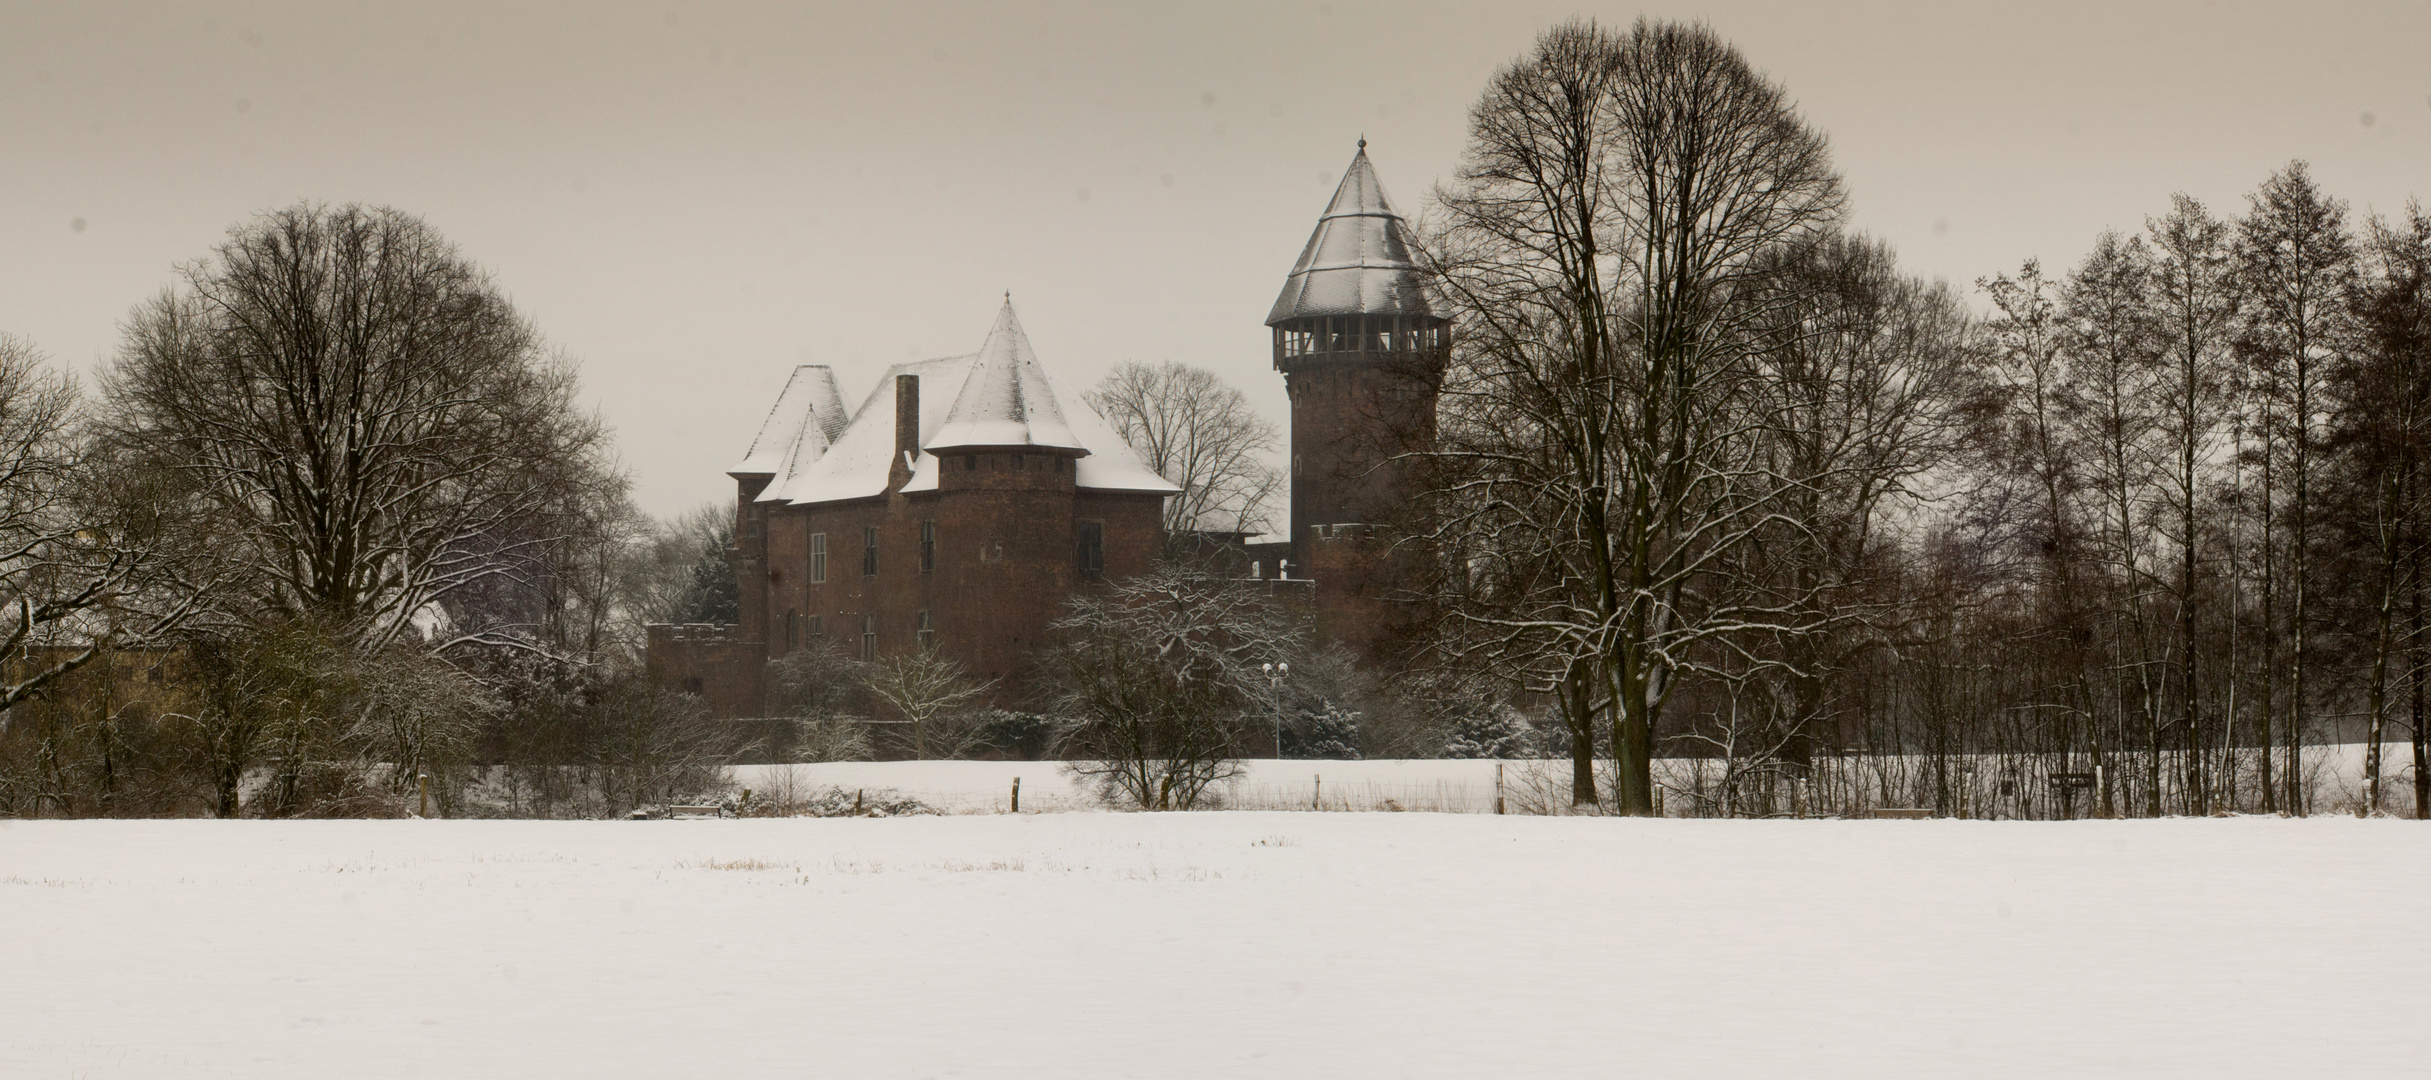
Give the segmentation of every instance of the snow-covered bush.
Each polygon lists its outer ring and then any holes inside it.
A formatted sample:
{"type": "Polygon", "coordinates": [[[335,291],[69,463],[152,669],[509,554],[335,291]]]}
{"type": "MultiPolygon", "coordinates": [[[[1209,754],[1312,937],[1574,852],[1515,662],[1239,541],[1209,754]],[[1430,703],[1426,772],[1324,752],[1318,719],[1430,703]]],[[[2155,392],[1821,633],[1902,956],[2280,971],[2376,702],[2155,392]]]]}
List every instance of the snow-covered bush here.
{"type": "Polygon", "coordinates": [[[1360,722],[1363,714],[1342,707],[1331,701],[1320,700],[1309,705],[1303,705],[1283,727],[1281,756],[1287,758],[1308,759],[1356,760],[1362,757],[1360,746],[1360,722]]]}
{"type": "Polygon", "coordinates": [[[1450,758],[1487,758],[1510,759],[1537,757],[1545,750],[1538,730],[1521,711],[1505,703],[1479,700],[1474,708],[1460,710],[1454,715],[1452,729],[1442,749],[1442,756],[1450,758]]]}

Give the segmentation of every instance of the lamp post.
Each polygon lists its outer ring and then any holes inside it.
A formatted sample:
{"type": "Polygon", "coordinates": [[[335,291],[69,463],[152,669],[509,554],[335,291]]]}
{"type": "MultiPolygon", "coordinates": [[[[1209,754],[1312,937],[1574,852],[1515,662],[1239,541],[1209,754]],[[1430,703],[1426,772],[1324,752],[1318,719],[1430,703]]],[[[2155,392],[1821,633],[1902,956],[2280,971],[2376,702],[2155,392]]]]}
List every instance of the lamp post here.
{"type": "Polygon", "coordinates": [[[1288,677],[1289,667],[1287,662],[1262,664],[1262,669],[1268,680],[1270,692],[1270,710],[1273,715],[1274,751],[1277,761],[1282,760],[1281,731],[1282,710],[1280,700],[1281,687],[1288,677]]]}

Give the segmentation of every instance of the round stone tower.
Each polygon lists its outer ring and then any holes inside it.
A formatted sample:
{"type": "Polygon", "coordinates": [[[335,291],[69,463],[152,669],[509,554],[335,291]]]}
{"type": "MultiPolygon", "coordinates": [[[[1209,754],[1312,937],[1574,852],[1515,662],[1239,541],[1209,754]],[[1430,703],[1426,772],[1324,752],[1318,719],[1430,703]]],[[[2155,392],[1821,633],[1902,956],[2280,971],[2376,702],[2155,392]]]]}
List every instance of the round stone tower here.
{"type": "Polygon", "coordinates": [[[1384,195],[1362,141],[1265,322],[1272,329],[1274,366],[1285,374],[1291,405],[1291,545],[1294,576],[1315,578],[1316,600],[1336,625],[1337,636],[1361,648],[1374,643],[1394,619],[1382,608],[1401,576],[1389,554],[1395,527],[1407,520],[1409,467],[1399,457],[1432,445],[1437,388],[1449,342],[1448,320],[1434,310],[1421,287],[1406,223],[1384,195]]]}

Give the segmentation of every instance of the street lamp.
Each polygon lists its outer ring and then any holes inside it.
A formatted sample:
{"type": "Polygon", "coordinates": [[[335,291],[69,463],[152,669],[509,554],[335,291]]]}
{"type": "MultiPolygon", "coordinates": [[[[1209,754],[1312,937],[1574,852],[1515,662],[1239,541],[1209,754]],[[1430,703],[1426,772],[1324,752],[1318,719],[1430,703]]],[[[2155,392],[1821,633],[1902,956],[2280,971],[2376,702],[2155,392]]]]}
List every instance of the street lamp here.
{"type": "Polygon", "coordinates": [[[1281,724],[1284,712],[1281,701],[1282,688],[1289,675],[1289,662],[1276,662],[1269,673],[1270,693],[1270,705],[1274,719],[1274,744],[1276,759],[1282,759],[1281,724]]]}

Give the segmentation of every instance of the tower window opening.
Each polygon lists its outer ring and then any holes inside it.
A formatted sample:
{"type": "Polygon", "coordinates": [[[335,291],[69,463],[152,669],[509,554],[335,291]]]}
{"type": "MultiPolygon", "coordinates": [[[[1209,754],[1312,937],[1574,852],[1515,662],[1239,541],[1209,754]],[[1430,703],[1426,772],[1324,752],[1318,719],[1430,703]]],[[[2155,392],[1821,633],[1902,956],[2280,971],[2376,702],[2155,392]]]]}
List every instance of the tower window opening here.
{"type": "Polygon", "coordinates": [[[827,579],[828,538],[826,533],[815,533],[810,536],[809,548],[810,564],[809,580],[813,583],[824,583],[827,579]]]}
{"type": "Polygon", "coordinates": [[[873,525],[863,528],[864,544],[862,572],[865,578],[873,578],[877,575],[878,559],[878,539],[879,529],[873,525]]]}
{"type": "Polygon", "coordinates": [[[877,658],[877,616],[865,613],[863,620],[861,639],[861,659],[866,662],[874,662],[877,658]]]}
{"type": "Polygon", "coordinates": [[[814,614],[805,616],[805,640],[811,640],[823,638],[823,616],[814,614]]]}
{"type": "Polygon", "coordinates": [[[800,613],[789,609],[784,618],[785,627],[786,645],[790,648],[800,646],[802,639],[802,626],[800,613]]]}
{"type": "Polygon", "coordinates": [[[934,650],[936,643],[932,614],[929,610],[923,610],[918,613],[916,627],[916,638],[919,648],[925,652],[934,650]]]}
{"type": "Polygon", "coordinates": [[[920,527],[919,558],[920,572],[925,574],[933,572],[935,567],[936,529],[934,520],[923,520],[920,527]]]}
{"type": "Polygon", "coordinates": [[[977,468],[977,455],[973,454],[966,454],[965,459],[966,471],[975,471],[977,468]]]}
{"type": "Polygon", "coordinates": [[[1012,467],[1016,470],[1021,470],[1025,468],[1025,455],[1017,453],[1012,456],[1012,467]]]}

